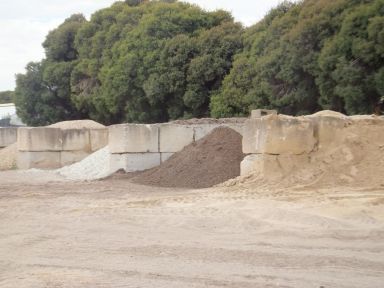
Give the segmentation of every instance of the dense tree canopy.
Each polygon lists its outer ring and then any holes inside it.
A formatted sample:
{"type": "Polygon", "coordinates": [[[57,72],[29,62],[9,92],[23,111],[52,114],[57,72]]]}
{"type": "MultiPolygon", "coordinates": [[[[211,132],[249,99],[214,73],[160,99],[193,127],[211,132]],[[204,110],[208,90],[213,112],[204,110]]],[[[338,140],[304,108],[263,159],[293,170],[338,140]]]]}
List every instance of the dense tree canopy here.
{"type": "Polygon", "coordinates": [[[123,3],[118,3],[93,15],[92,19],[80,29],[76,39],[80,60],[72,76],[72,86],[75,90],[73,98],[78,109],[87,113],[94,119],[106,123],[115,123],[123,121],[138,122],[155,122],[184,117],[197,117],[209,115],[210,96],[220,87],[222,79],[230,71],[233,56],[241,49],[241,26],[234,23],[232,17],[226,12],[205,12],[196,6],[172,1],[164,1],[156,2],[142,1],[140,5],[135,3],[127,5],[123,3]]]}
{"type": "Polygon", "coordinates": [[[0,104],[9,103],[13,103],[14,101],[14,91],[3,91],[1,92],[0,93],[0,104]]]}
{"type": "Polygon", "coordinates": [[[74,46],[74,39],[78,30],[86,20],[82,15],[73,15],[57,28],[49,33],[43,45],[45,49],[46,59],[38,63],[29,63],[26,68],[26,74],[18,74],[16,77],[15,102],[17,108],[17,112],[22,121],[30,125],[45,125],[63,120],[80,118],[87,115],[80,113],[72,103],[70,81],[72,72],[77,62],[78,53],[74,46]]]}
{"type": "Polygon", "coordinates": [[[244,35],[244,50],[236,56],[231,72],[224,81],[219,93],[214,96],[211,103],[212,115],[217,116],[246,115],[250,109],[266,107],[278,109],[281,113],[298,114],[310,113],[320,109],[331,109],[349,114],[358,114],[378,112],[383,108],[384,58],[384,1],[348,0],[307,0],[296,4],[284,2],[269,12],[261,22],[249,28],[244,35]]]}
{"type": "Polygon", "coordinates": [[[97,11],[88,22],[82,15],[73,15],[57,28],[48,34],[43,44],[47,57],[40,62],[28,64],[25,74],[17,75],[16,102],[19,115],[29,125],[40,125],[68,119],[89,118],[108,124],[124,122],[159,122],[182,118],[210,116],[219,117],[224,116],[247,115],[252,108],[273,108],[288,114],[304,114],[327,108],[350,114],[379,112],[384,108],[384,0],[305,0],[297,3],[283,2],[267,14],[262,21],[246,29],[234,21],[231,15],[225,11],[207,12],[196,6],[174,0],[126,0],[114,4],[108,8],[97,11]]]}

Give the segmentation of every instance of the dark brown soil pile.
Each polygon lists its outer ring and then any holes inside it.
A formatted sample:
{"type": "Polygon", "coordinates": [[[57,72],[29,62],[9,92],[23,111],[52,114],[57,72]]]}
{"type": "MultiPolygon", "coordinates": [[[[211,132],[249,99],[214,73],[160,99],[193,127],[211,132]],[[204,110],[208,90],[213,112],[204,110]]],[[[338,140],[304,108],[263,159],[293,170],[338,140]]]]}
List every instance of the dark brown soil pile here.
{"type": "Polygon", "coordinates": [[[234,130],[224,127],[220,127],[213,130],[210,134],[196,142],[189,145],[166,161],[159,166],[146,171],[132,179],[133,182],[148,185],[152,185],[164,187],[206,188],[226,181],[240,175],[240,163],[244,156],[242,152],[242,136],[234,130]]]}

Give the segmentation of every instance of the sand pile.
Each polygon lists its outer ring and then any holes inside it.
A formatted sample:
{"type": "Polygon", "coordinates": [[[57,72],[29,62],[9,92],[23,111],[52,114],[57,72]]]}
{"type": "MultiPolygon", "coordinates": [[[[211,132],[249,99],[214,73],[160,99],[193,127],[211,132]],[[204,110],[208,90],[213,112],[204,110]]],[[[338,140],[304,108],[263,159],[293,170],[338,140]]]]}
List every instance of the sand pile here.
{"type": "Polygon", "coordinates": [[[69,129],[98,129],[105,128],[105,126],[99,123],[92,120],[75,120],[71,121],[66,121],[58,122],[54,124],[48,126],[46,127],[59,128],[64,130],[69,129]]]}
{"type": "Polygon", "coordinates": [[[15,143],[11,145],[0,150],[0,170],[7,170],[14,169],[16,168],[17,150],[17,143],[15,143]]]}
{"type": "Polygon", "coordinates": [[[109,176],[111,173],[109,169],[109,165],[110,157],[109,148],[110,147],[106,146],[85,158],[81,161],[68,166],[66,166],[60,169],[56,170],[56,172],[67,179],[74,180],[93,180],[103,178],[109,176]]]}
{"type": "Polygon", "coordinates": [[[224,127],[220,127],[213,130],[210,134],[196,142],[187,146],[181,151],[175,154],[161,165],[146,171],[133,178],[132,181],[141,184],[168,187],[205,188],[221,183],[229,179],[239,176],[240,172],[240,163],[243,159],[242,146],[242,136],[234,130],[224,127]]]}

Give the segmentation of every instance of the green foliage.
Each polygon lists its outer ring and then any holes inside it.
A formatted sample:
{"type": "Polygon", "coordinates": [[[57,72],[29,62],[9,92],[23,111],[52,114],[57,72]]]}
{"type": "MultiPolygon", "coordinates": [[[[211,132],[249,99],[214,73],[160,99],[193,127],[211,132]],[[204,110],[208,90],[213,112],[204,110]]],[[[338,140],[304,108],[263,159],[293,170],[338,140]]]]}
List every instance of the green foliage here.
{"type": "Polygon", "coordinates": [[[64,62],[71,61],[77,59],[77,51],[74,46],[74,41],[76,34],[78,30],[86,20],[83,15],[79,14],[74,14],[69,18],[64,21],[58,28],[52,31],[47,35],[46,39],[42,45],[45,49],[46,56],[48,60],[55,61],[66,61],[64,62]]]}
{"type": "Polygon", "coordinates": [[[251,109],[260,108],[278,109],[282,113],[299,115],[323,109],[331,109],[350,114],[371,113],[381,113],[384,102],[384,0],[306,0],[295,2],[284,1],[266,15],[262,21],[246,29],[234,21],[231,15],[224,11],[207,12],[196,6],[174,0],[128,0],[117,2],[108,8],[97,11],[88,22],[82,15],[73,15],[57,28],[48,34],[43,44],[47,57],[40,63],[29,63],[24,74],[17,75],[17,85],[15,96],[18,112],[24,122],[31,125],[41,125],[63,120],[87,117],[106,124],[126,122],[160,122],[181,118],[213,116],[220,117],[247,115],[251,109]]]}
{"type": "Polygon", "coordinates": [[[273,108],[288,114],[297,114],[310,113],[320,109],[331,109],[350,114],[377,113],[382,109],[384,52],[384,1],[309,0],[296,4],[284,2],[274,9],[260,22],[247,30],[244,36],[244,50],[236,56],[231,72],[225,79],[219,93],[212,98],[211,107],[213,116],[247,115],[251,108],[273,108]]]}
{"type": "Polygon", "coordinates": [[[71,91],[70,82],[72,71],[75,66],[78,53],[74,46],[74,38],[77,31],[85,20],[82,15],[73,15],[57,28],[49,33],[43,45],[46,52],[46,59],[39,63],[29,63],[26,68],[26,74],[18,74],[16,78],[15,101],[17,109],[17,113],[24,123],[34,126],[37,125],[45,125],[63,120],[76,119],[84,115],[76,109],[71,100],[71,91]]]}
{"type": "Polygon", "coordinates": [[[3,91],[1,92],[0,93],[0,104],[9,103],[13,103],[14,101],[14,91],[3,91]]]}
{"type": "Polygon", "coordinates": [[[161,122],[179,118],[209,116],[210,97],[220,86],[222,80],[232,67],[232,59],[241,47],[242,26],[234,23],[232,17],[224,11],[206,12],[195,6],[175,1],[144,1],[138,5],[117,3],[110,8],[101,10],[94,14],[90,22],[83,26],[79,31],[75,41],[77,49],[80,53],[80,60],[72,75],[73,99],[78,109],[86,112],[94,119],[108,124],[126,121],[133,122],[161,122]]]}

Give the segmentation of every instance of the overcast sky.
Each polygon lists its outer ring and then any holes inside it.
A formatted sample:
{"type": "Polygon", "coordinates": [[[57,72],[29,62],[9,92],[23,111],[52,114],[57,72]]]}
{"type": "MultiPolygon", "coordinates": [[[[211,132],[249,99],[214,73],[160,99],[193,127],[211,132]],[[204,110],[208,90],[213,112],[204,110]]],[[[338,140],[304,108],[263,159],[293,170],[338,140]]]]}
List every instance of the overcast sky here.
{"type": "MultiPolygon", "coordinates": [[[[72,14],[77,13],[82,13],[88,18],[96,10],[110,6],[116,0],[14,0],[8,1],[4,0],[0,0],[0,91],[9,90],[13,90],[15,86],[15,79],[14,75],[17,73],[24,73],[24,68],[29,61],[40,61],[44,56],[44,52],[41,44],[44,40],[48,32],[56,27],[72,14]]],[[[255,23],[262,18],[267,11],[282,1],[280,0],[188,0],[184,2],[194,3],[208,10],[224,9],[231,12],[237,21],[239,21],[246,25],[250,25],[255,23]]]]}

